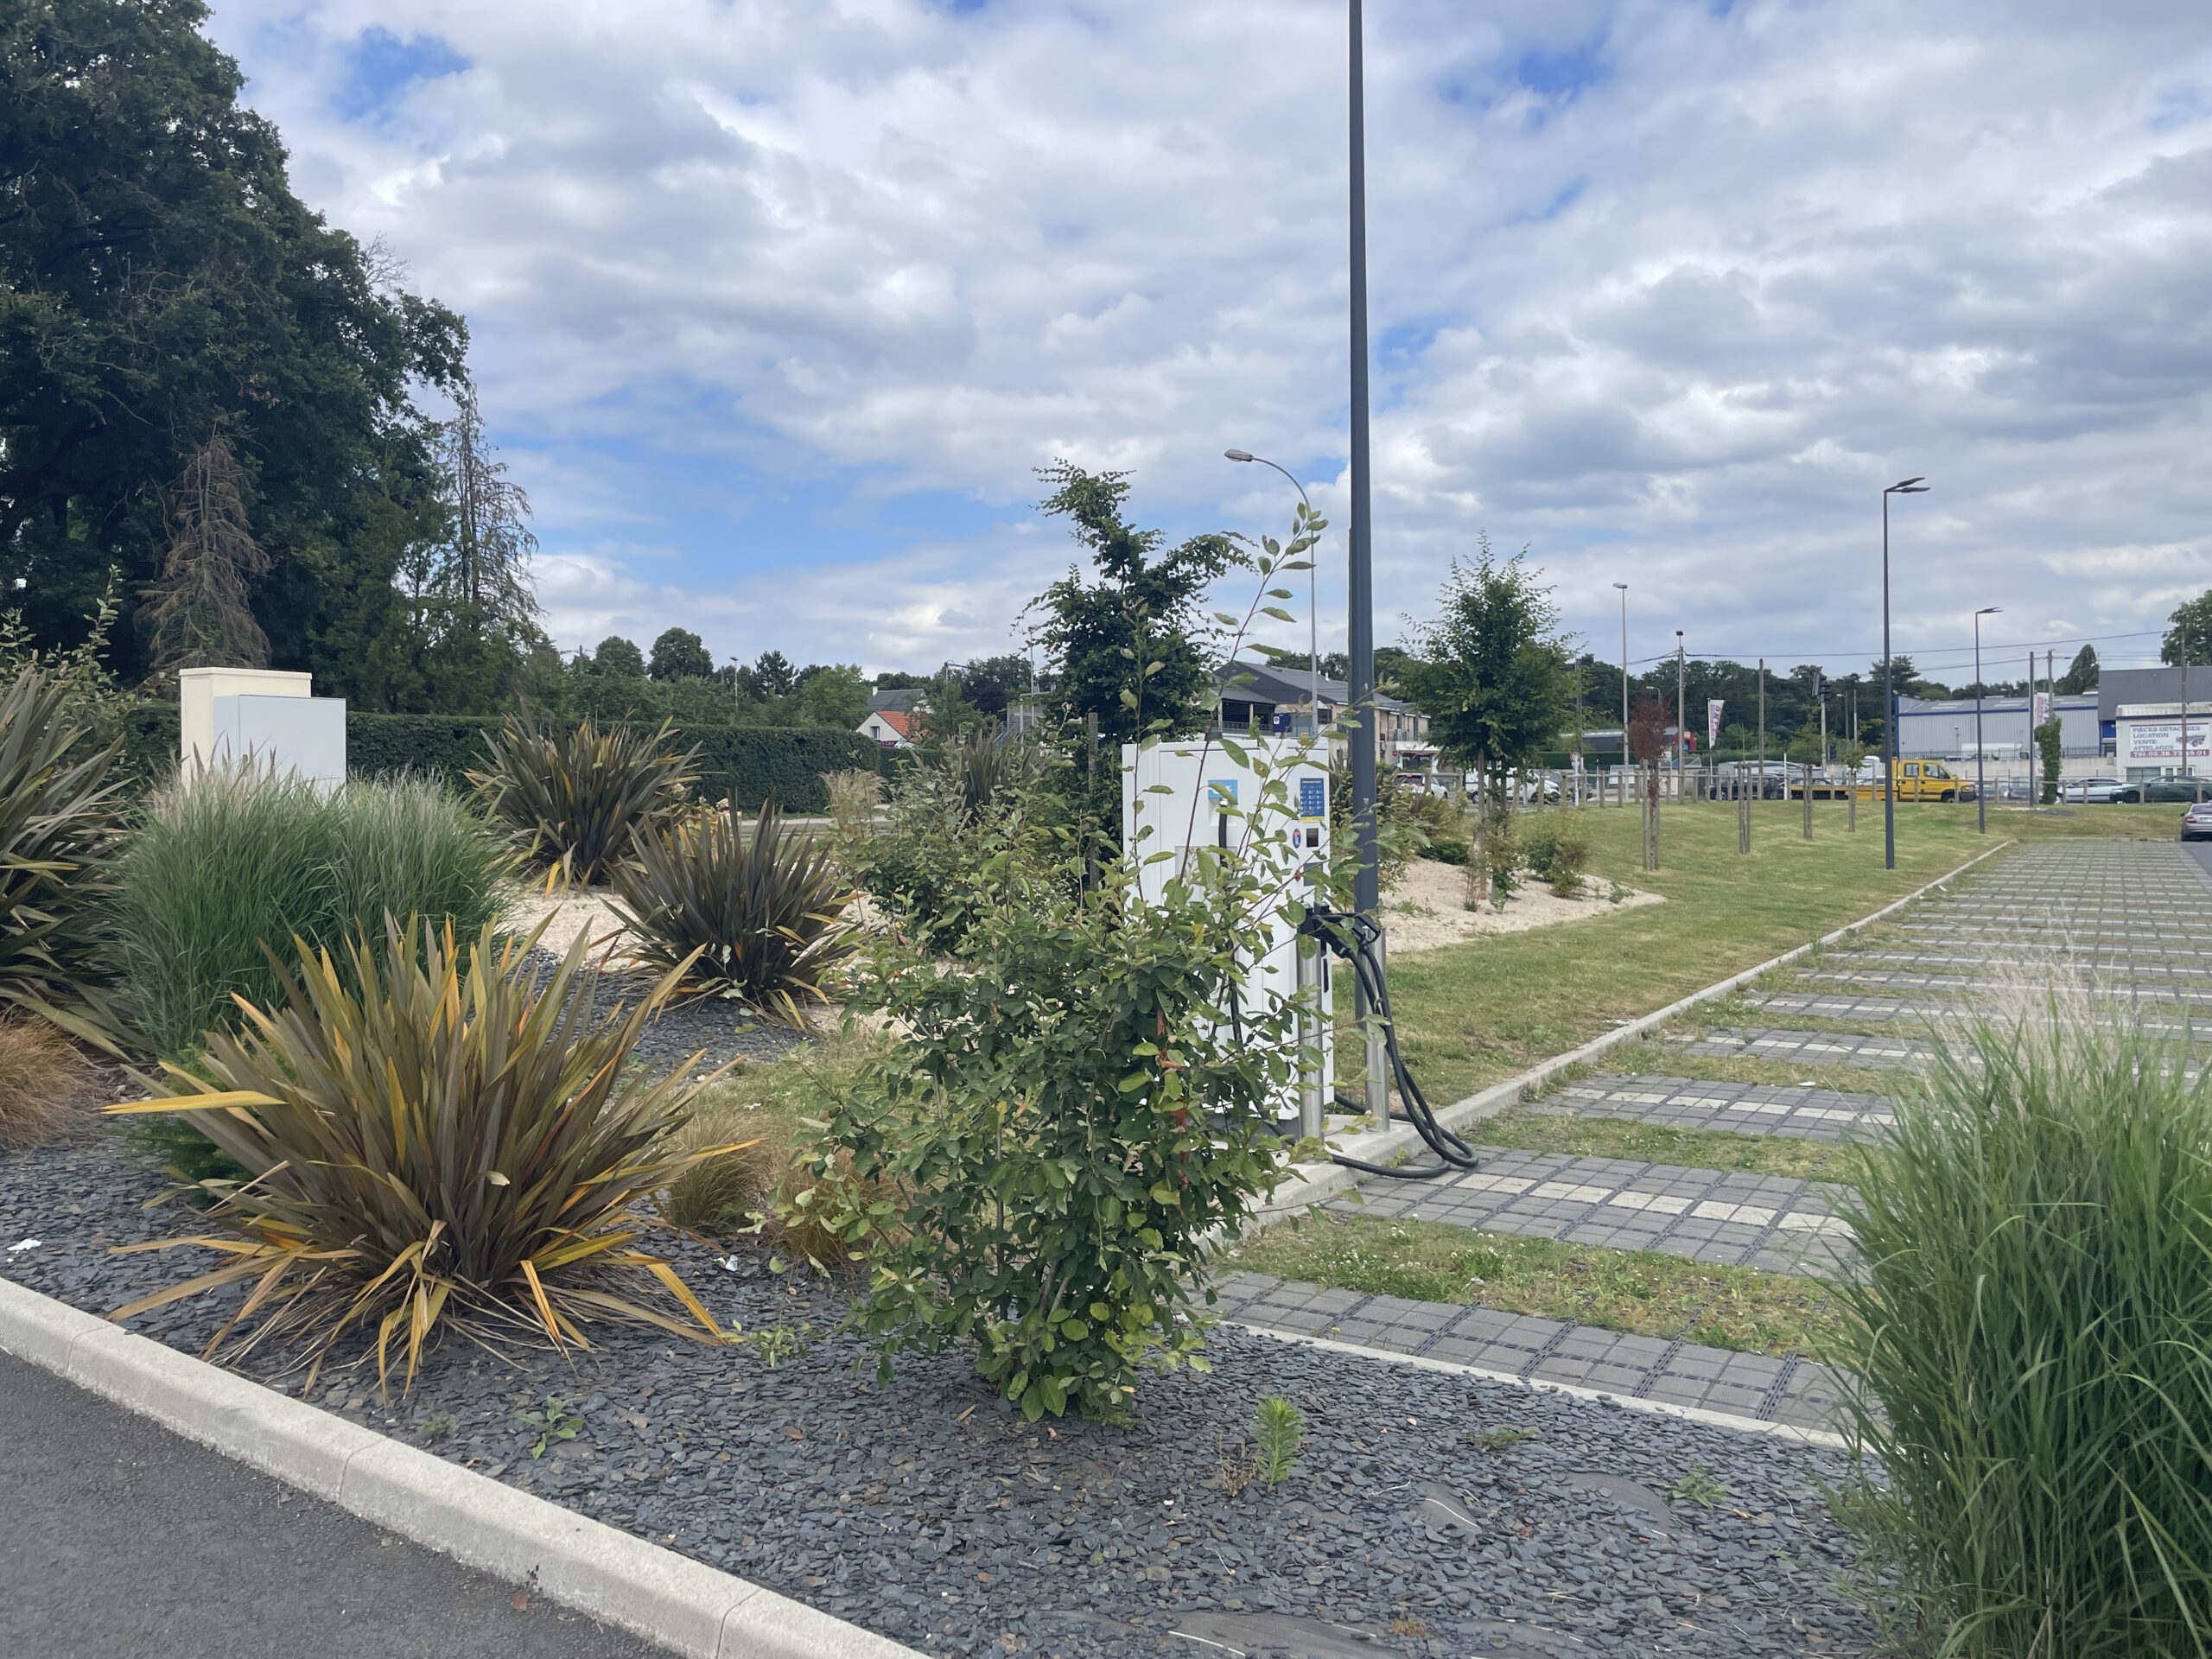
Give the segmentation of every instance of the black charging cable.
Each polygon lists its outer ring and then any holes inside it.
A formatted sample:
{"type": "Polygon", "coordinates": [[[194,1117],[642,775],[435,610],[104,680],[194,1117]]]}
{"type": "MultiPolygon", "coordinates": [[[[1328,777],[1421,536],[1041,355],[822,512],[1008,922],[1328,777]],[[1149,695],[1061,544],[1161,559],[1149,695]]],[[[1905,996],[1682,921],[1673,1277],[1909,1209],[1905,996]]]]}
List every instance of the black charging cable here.
{"type": "Polygon", "coordinates": [[[1368,1173],[1395,1179],[1428,1179],[1480,1167],[1471,1144],[1441,1124],[1401,1052],[1380,951],[1381,927],[1370,916],[1319,906],[1309,908],[1300,931],[1350,963],[1366,1007],[1382,1018],[1388,1062],[1408,1121],[1438,1161],[1434,1165],[1386,1166],[1332,1152],[1336,1163],[1368,1173]]]}

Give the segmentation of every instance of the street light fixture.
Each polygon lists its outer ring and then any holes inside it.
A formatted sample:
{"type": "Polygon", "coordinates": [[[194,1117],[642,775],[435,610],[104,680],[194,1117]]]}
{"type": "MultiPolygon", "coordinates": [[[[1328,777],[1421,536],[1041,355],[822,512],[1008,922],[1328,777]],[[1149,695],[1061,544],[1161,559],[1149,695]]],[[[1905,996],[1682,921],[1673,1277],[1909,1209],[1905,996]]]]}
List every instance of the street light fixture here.
{"type": "MultiPolygon", "coordinates": [[[[1318,737],[1320,675],[1318,649],[1318,608],[1317,559],[1309,553],[1307,563],[1309,576],[1309,726],[1311,733],[1318,737]]],[[[1302,483],[1286,468],[1276,463],[1236,448],[1224,451],[1225,459],[1240,463],[1256,463],[1272,468],[1287,480],[1300,495],[1309,518],[1312,515],[1310,499],[1302,483]]]]}
{"type": "Polygon", "coordinates": [[[1882,575],[1885,712],[1884,758],[1885,847],[1885,869],[1896,868],[1894,799],[1897,750],[1897,713],[1891,648],[1889,516],[1889,499],[1892,494],[1927,493],[1929,487],[1922,476],[1915,476],[1889,486],[1882,493],[1882,521],[1883,531],[1882,575]]]}
{"type": "Polygon", "coordinates": [[[1982,683],[1980,628],[1981,616],[2000,613],[2001,607],[1993,607],[1980,608],[1974,613],[1977,767],[1977,801],[1978,832],[1986,835],[1986,753],[1982,724],[1984,689],[1982,683]]]}

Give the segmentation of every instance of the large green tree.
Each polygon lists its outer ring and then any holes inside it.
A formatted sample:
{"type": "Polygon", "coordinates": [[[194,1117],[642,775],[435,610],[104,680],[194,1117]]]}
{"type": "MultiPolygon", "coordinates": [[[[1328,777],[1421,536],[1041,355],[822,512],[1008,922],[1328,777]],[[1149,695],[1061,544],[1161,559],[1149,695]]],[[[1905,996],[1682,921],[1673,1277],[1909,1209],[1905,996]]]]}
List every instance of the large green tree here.
{"type": "Polygon", "coordinates": [[[1075,567],[1031,604],[1034,638],[1056,665],[1052,696],[1059,714],[1073,721],[1095,715],[1102,740],[1113,744],[1133,741],[1159,721],[1174,736],[1204,730],[1213,702],[1213,663],[1199,640],[1201,598],[1213,582],[1244,559],[1234,541],[1222,534],[1203,534],[1168,547],[1163,531],[1134,527],[1125,515],[1129,489],[1127,473],[1090,474],[1063,460],[1039,474],[1052,490],[1039,511],[1069,520],[1077,540],[1090,554],[1091,572],[1075,567]]]}
{"type": "Polygon", "coordinates": [[[2169,615],[2170,626],[2162,639],[2160,661],[2168,665],[2212,664],[2212,590],[2178,605],[2169,615]]]}
{"type": "Polygon", "coordinates": [[[1575,678],[1552,591],[1521,555],[1500,561],[1484,537],[1471,559],[1455,559],[1440,594],[1437,614],[1411,631],[1412,654],[1400,671],[1406,695],[1430,717],[1430,734],[1441,748],[1484,778],[1495,795],[1506,771],[1534,765],[1540,752],[1556,747],[1573,714],[1575,678]]]}
{"type": "MultiPolygon", "coordinates": [[[[199,0],[17,0],[0,10],[0,575],[21,581],[24,620],[41,643],[73,641],[114,566],[133,607],[155,595],[176,536],[171,487],[219,440],[236,464],[236,500],[268,569],[255,578],[249,605],[275,665],[313,670],[321,686],[368,706],[401,706],[423,696],[407,634],[414,615],[397,580],[413,550],[444,533],[435,424],[410,404],[410,385],[461,385],[467,334],[458,315],[400,289],[354,239],[305,207],[289,188],[277,133],[239,101],[240,71],[197,31],[207,12],[199,0]]],[[[152,621],[115,644],[118,670],[135,679],[148,668],[152,621]]]]}

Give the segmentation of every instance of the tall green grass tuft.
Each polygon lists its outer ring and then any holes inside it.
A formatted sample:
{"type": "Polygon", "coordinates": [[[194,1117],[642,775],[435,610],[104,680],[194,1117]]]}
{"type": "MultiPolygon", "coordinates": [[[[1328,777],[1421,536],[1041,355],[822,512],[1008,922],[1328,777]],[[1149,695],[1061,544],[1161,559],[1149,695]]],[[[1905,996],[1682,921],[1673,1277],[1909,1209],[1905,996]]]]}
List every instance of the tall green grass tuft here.
{"type": "Polygon", "coordinates": [[[278,998],[283,982],[264,945],[289,961],[293,938],[334,949],[360,930],[382,938],[385,917],[451,919],[456,933],[472,938],[499,913],[508,857],[499,842],[464,806],[427,781],[359,782],[326,797],[302,780],[241,767],[216,768],[157,791],[118,861],[113,936],[133,1021],[151,1052],[173,1058],[191,1052],[208,1032],[237,1025],[236,995],[265,1007],[278,998]]]}
{"type": "Polygon", "coordinates": [[[1850,1506],[1891,1566],[1919,1638],[1938,1654],[1969,1659],[2105,1659],[2212,1655],[2212,1081],[2184,1075],[2183,1048],[2068,995],[1937,1033],[1937,1058],[1922,1087],[1897,1103],[1893,1140],[1860,1152],[1839,1209],[1857,1236],[1866,1271],[1834,1287],[1849,1329],[1840,1357],[1858,1376],[1849,1427],[1888,1477],[1850,1506]]]}

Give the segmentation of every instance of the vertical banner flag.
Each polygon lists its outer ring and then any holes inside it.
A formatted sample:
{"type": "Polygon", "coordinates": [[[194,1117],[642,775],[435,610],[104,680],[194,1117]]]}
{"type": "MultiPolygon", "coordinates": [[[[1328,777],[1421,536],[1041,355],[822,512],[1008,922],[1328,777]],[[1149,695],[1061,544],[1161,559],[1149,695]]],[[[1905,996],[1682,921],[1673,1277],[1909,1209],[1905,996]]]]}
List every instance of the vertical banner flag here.
{"type": "Polygon", "coordinates": [[[1707,702],[1708,748],[1716,746],[1725,703],[1723,699],[1709,699],[1707,702]]]}
{"type": "Polygon", "coordinates": [[[2047,723],[2052,716],[2052,697],[2051,693],[2038,691],[2033,694],[2033,724],[2038,727],[2047,723]]]}

